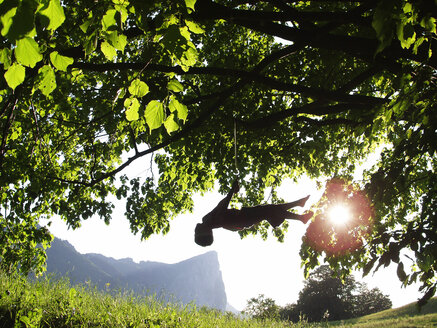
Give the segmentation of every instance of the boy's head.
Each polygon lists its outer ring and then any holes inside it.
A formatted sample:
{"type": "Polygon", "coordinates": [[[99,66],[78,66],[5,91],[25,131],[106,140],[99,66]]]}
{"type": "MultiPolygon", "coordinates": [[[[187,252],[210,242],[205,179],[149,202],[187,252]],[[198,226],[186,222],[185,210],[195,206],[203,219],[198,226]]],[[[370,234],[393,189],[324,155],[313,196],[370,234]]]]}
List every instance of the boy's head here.
{"type": "Polygon", "coordinates": [[[213,233],[211,228],[206,227],[202,224],[197,224],[195,230],[195,240],[196,244],[197,244],[204,247],[209,246],[213,243],[213,233]]]}

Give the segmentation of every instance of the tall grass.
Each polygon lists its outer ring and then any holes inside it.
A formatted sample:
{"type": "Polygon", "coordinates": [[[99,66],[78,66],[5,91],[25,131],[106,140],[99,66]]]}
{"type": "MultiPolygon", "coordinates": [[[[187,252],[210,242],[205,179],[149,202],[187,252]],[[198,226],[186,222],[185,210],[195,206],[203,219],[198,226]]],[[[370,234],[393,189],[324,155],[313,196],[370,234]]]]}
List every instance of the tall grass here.
{"type": "Polygon", "coordinates": [[[33,328],[40,327],[54,327],[58,328],[71,327],[100,327],[171,328],[175,327],[218,328],[222,327],[231,328],[259,328],[264,327],[275,328],[338,327],[371,328],[376,327],[394,328],[437,327],[437,299],[432,299],[426,307],[419,313],[413,304],[401,308],[384,311],[359,318],[338,322],[328,322],[311,324],[304,322],[295,324],[271,320],[258,320],[243,318],[230,313],[226,313],[204,307],[198,308],[193,304],[187,305],[181,305],[165,303],[152,296],[139,296],[131,292],[109,290],[102,291],[90,285],[84,285],[72,287],[67,279],[57,279],[48,277],[36,280],[29,280],[17,275],[8,276],[0,272],[0,328],[19,327],[33,328]]]}
{"type": "Polygon", "coordinates": [[[86,285],[71,287],[67,279],[46,278],[35,280],[26,279],[20,276],[10,276],[0,273],[0,328],[7,327],[25,327],[29,328],[40,327],[143,327],[151,328],[162,327],[227,327],[231,328],[260,327],[282,328],[287,327],[312,327],[307,323],[293,324],[287,322],[269,321],[261,321],[241,318],[232,314],[206,308],[198,308],[194,305],[179,305],[162,303],[151,296],[139,296],[132,293],[120,291],[101,291],[94,287],[86,285]]]}

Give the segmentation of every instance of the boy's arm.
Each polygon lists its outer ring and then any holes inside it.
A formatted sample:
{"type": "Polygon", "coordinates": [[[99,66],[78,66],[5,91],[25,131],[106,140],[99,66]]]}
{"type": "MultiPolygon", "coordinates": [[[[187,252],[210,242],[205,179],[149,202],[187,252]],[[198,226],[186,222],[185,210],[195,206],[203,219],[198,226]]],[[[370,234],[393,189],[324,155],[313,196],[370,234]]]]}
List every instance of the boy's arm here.
{"type": "Polygon", "coordinates": [[[239,190],[239,186],[238,179],[236,179],[233,184],[231,190],[230,190],[225,198],[221,200],[213,211],[221,211],[226,210],[234,193],[238,192],[239,190]]]}

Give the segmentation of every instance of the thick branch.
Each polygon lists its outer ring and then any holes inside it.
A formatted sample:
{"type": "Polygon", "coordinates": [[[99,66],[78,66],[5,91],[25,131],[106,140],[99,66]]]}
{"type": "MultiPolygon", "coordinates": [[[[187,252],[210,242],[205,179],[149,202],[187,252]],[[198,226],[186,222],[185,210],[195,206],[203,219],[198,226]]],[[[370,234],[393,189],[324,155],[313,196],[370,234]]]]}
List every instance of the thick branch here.
{"type": "MultiPolygon", "coordinates": [[[[275,23],[271,20],[262,20],[248,19],[247,16],[252,15],[249,11],[237,10],[231,9],[208,0],[198,1],[199,5],[195,15],[199,20],[218,19],[223,19],[235,24],[276,37],[295,42],[298,42],[316,48],[341,51],[347,54],[363,59],[368,62],[378,61],[384,64],[384,67],[394,72],[399,72],[401,68],[396,62],[399,58],[403,58],[421,62],[427,60],[427,53],[423,52],[415,54],[409,49],[401,49],[399,42],[394,43],[390,46],[381,54],[375,58],[378,41],[376,38],[366,38],[354,36],[334,34],[330,34],[323,30],[318,30],[316,34],[313,29],[307,29],[291,27],[275,23]]],[[[434,68],[437,60],[435,54],[428,62],[434,68]]],[[[422,46],[419,50],[428,48],[422,46]]],[[[298,14],[306,15],[302,11],[298,14]]]]}
{"type": "Polygon", "coordinates": [[[363,121],[361,122],[343,118],[323,119],[319,120],[313,119],[303,116],[300,116],[295,119],[295,121],[300,122],[304,122],[314,126],[318,126],[321,127],[331,125],[346,125],[350,126],[355,127],[361,124],[367,124],[368,122],[363,121]]]}
{"type": "Polygon", "coordinates": [[[253,71],[246,71],[237,69],[233,69],[213,67],[192,67],[187,71],[182,70],[180,66],[168,66],[156,64],[149,64],[145,69],[145,63],[107,63],[103,64],[83,63],[73,63],[72,67],[88,70],[98,71],[127,70],[131,69],[136,70],[155,71],[168,73],[173,72],[179,75],[210,75],[231,77],[259,83],[272,89],[308,95],[309,96],[337,101],[372,104],[381,103],[386,101],[380,98],[360,95],[352,95],[337,91],[332,91],[319,88],[303,86],[296,84],[292,84],[276,80],[272,78],[261,75],[253,71]]]}
{"type": "Polygon", "coordinates": [[[338,23],[350,23],[369,24],[370,20],[362,17],[354,12],[338,11],[339,12],[305,11],[300,11],[288,6],[285,7],[280,5],[278,1],[269,1],[274,5],[281,8],[282,12],[262,10],[260,11],[252,10],[232,9],[213,2],[204,0],[205,1],[197,1],[196,6],[196,10],[193,14],[194,19],[226,19],[231,21],[237,19],[256,21],[278,21],[313,22],[311,23],[320,22],[334,21],[338,23]]]}
{"type": "Polygon", "coordinates": [[[326,115],[332,114],[336,114],[349,111],[362,111],[364,112],[369,110],[369,105],[365,104],[355,104],[347,103],[332,105],[324,105],[316,102],[297,108],[292,108],[282,111],[271,114],[255,120],[247,121],[239,120],[240,125],[250,129],[255,129],[266,128],[278,122],[291,117],[296,116],[300,114],[305,114],[321,116],[326,115]]]}

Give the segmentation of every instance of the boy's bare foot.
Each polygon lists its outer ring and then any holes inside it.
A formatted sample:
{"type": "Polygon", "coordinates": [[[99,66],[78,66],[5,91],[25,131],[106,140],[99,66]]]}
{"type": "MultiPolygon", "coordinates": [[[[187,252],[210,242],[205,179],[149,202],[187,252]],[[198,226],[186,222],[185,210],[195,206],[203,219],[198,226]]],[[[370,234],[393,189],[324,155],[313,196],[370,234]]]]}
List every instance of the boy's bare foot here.
{"type": "Polygon", "coordinates": [[[305,224],[311,219],[314,214],[312,211],[310,211],[305,214],[301,215],[301,222],[303,222],[305,224]]]}
{"type": "Polygon", "coordinates": [[[309,199],[310,195],[307,196],[299,200],[298,201],[298,206],[304,207],[307,200],[309,199]]]}

